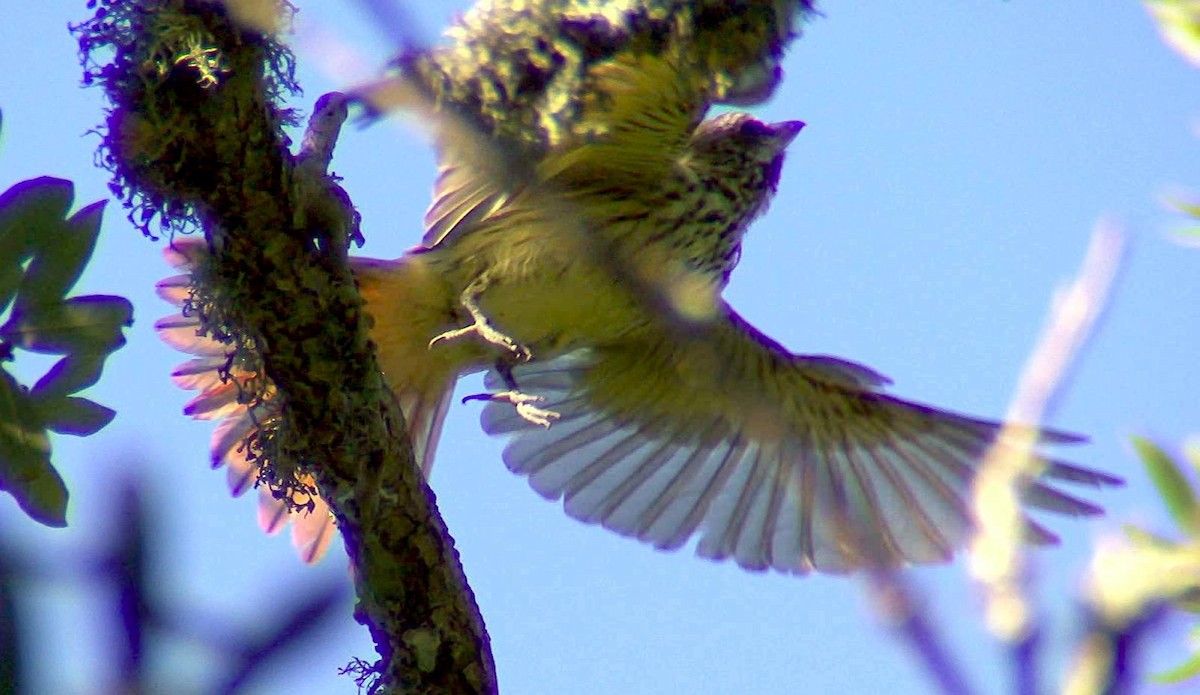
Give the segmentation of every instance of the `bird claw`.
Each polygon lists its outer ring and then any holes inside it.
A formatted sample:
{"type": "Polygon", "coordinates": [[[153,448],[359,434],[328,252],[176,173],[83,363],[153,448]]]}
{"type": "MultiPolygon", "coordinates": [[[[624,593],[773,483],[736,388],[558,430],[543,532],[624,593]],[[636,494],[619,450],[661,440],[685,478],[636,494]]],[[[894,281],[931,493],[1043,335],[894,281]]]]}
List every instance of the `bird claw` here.
{"type": "Polygon", "coordinates": [[[461,306],[470,316],[472,323],[464,327],[444,332],[431,339],[427,346],[431,348],[439,342],[454,340],[473,334],[485,342],[503,349],[512,362],[526,362],[532,359],[532,351],[526,346],[518,342],[496,329],[478,304],[479,297],[486,289],[490,283],[485,274],[473,279],[463,291],[459,299],[461,306]]]}
{"type": "Polygon", "coordinates": [[[431,339],[427,346],[431,348],[439,342],[455,340],[473,334],[489,344],[502,348],[512,355],[517,361],[524,362],[529,361],[532,357],[532,353],[529,348],[515,341],[499,331],[484,320],[477,319],[474,323],[468,326],[444,332],[431,339]]]}
{"type": "Polygon", "coordinates": [[[526,394],[519,391],[512,390],[495,393],[485,393],[469,395],[463,398],[462,402],[474,400],[480,400],[494,402],[505,402],[514,406],[518,415],[528,422],[548,429],[554,420],[558,420],[560,413],[536,407],[532,403],[543,401],[543,397],[526,394]]]}

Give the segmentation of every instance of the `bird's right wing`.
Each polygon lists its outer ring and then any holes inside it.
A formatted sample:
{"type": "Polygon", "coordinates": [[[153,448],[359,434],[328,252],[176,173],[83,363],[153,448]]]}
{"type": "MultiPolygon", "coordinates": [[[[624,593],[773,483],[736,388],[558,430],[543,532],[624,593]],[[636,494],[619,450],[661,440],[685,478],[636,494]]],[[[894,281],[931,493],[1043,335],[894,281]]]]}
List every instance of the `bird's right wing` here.
{"type": "Polygon", "coordinates": [[[432,202],[426,213],[423,245],[430,248],[476,228],[497,216],[532,183],[570,188],[582,179],[594,187],[599,177],[626,185],[660,185],[686,144],[687,138],[706,107],[703,97],[675,64],[660,56],[622,54],[590,67],[579,120],[562,145],[545,152],[527,152],[471,130],[465,119],[444,120],[449,112],[432,112],[429,117],[435,134],[438,164],[432,202]],[[533,180],[521,182],[521,175],[533,180]]]}
{"type": "Polygon", "coordinates": [[[538,169],[542,179],[554,181],[566,177],[562,184],[569,185],[573,169],[590,178],[599,170],[626,185],[642,185],[660,186],[685,151],[689,138],[708,107],[707,96],[697,86],[694,76],[674,60],[661,55],[623,54],[592,66],[589,76],[590,89],[583,96],[583,106],[570,147],[563,147],[549,154],[538,169]]]}
{"type": "MultiPolygon", "coordinates": [[[[512,373],[521,392],[545,398],[538,406],[561,414],[547,429],[526,422],[509,406],[492,402],[482,414],[486,432],[512,436],[504,452],[505,463],[548,499],[562,498],[570,516],[667,549],[677,548],[699,533],[698,554],[714,559],[733,558],[740,566],[757,570],[846,572],[867,566],[943,562],[964,544],[973,522],[967,496],[981,456],[1001,435],[1001,423],[977,419],[902,400],[877,391],[887,380],[871,370],[836,358],[793,354],[763,335],[726,307],[726,319],[702,335],[682,338],[665,332],[573,352],[557,359],[518,366],[512,373]]],[[[1099,508],[1053,488],[1046,479],[1101,485],[1119,483],[1117,478],[1045,457],[1045,475],[1028,488],[1023,501],[1030,508],[1072,515],[1099,514],[1099,508]]],[[[1054,542],[1052,533],[1029,521],[1029,537],[1036,542],[1054,542]]],[[[1068,443],[1079,438],[1043,431],[1042,443],[1068,443]]],[[[494,373],[489,385],[502,386],[494,373]]]]}

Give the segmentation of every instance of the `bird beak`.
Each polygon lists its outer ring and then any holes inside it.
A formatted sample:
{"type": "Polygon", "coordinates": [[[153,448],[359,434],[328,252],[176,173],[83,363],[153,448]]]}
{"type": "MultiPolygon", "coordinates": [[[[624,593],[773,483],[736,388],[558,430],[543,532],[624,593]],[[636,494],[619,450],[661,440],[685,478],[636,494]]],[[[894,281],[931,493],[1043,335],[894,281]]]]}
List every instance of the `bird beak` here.
{"type": "Polygon", "coordinates": [[[807,124],[801,121],[784,121],[775,123],[769,125],[776,133],[775,138],[780,149],[785,148],[807,124]]]}

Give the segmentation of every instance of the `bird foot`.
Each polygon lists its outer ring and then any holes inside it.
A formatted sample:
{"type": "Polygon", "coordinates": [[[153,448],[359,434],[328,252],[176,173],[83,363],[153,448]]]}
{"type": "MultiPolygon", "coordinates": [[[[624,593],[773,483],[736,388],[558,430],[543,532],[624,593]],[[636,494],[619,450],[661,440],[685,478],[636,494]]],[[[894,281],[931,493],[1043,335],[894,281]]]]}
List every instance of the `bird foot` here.
{"type": "Polygon", "coordinates": [[[528,422],[548,429],[554,420],[557,420],[561,415],[557,412],[539,408],[531,404],[545,400],[541,397],[527,394],[514,390],[495,393],[485,393],[469,395],[463,398],[462,402],[477,400],[496,402],[505,402],[514,406],[518,415],[528,422]]]}
{"type": "Polygon", "coordinates": [[[529,348],[515,341],[492,326],[484,318],[476,318],[475,322],[468,326],[444,332],[431,339],[427,345],[431,348],[439,342],[455,340],[470,335],[475,335],[487,343],[501,348],[511,354],[515,360],[522,362],[529,361],[532,357],[532,353],[529,348]]]}

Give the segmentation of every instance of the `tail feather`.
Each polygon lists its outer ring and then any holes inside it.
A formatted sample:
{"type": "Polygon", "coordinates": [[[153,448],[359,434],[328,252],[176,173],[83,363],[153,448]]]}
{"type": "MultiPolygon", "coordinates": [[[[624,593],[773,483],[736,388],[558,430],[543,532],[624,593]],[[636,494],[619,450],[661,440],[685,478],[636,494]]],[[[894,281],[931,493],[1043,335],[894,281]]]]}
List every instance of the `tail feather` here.
{"type": "Polygon", "coordinates": [[[404,413],[410,439],[414,452],[414,456],[424,475],[428,478],[433,464],[445,417],[452,399],[453,381],[441,389],[440,396],[421,397],[417,394],[406,394],[401,398],[400,405],[404,413]]]}
{"type": "MultiPolygon", "coordinates": [[[[291,524],[293,545],[304,562],[313,563],[322,557],[335,537],[335,524],[327,503],[319,497],[297,493],[291,505],[275,497],[266,486],[260,486],[258,462],[245,443],[265,423],[275,416],[271,400],[273,389],[268,383],[263,402],[250,408],[247,384],[258,375],[232,362],[230,346],[200,333],[200,319],[179,312],[155,323],[161,340],[177,350],[195,356],[175,368],[171,377],[178,387],[198,393],[183,409],[192,418],[218,421],[210,441],[211,462],[214,468],[225,466],[229,490],[236,497],[258,486],[258,518],[261,528],[271,535],[291,524]]],[[[425,383],[423,388],[396,392],[404,413],[415,454],[423,472],[429,475],[455,379],[452,373],[446,378],[425,383]]],[[[206,248],[202,240],[176,241],[164,254],[168,262],[185,273],[167,278],[156,285],[159,297],[182,309],[191,294],[191,268],[206,248]]],[[[383,307],[377,307],[382,315],[390,318],[396,311],[383,312],[383,307]]],[[[313,479],[305,477],[300,482],[313,486],[313,479]]]]}

